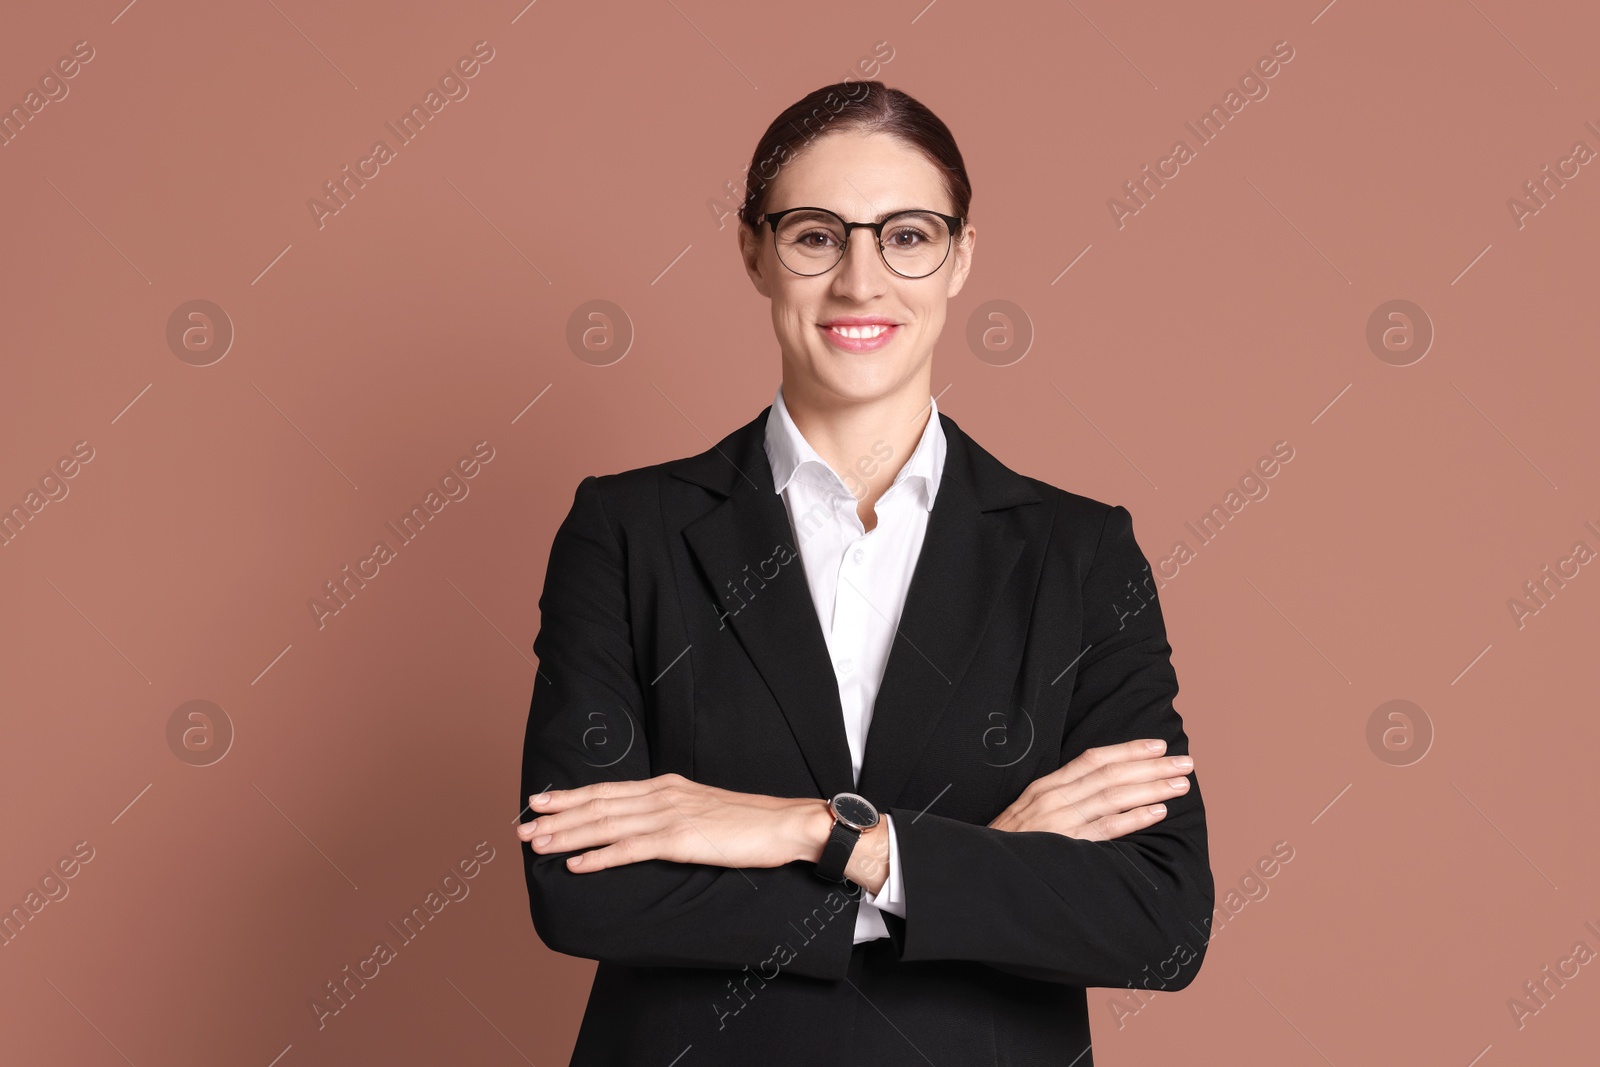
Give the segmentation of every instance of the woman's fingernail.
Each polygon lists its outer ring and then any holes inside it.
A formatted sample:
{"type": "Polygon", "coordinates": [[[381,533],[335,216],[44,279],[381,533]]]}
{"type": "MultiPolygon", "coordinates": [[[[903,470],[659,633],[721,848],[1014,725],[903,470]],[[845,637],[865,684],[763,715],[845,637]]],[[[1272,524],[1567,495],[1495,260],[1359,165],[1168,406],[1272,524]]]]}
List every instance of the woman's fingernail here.
{"type": "Polygon", "coordinates": [[[549,843],[554,835],[548,834],[544,834],[533,839],[532,844],[537,847],[541,847],[549,843]]]}
{"type": "Polygon", "coordinates": [[[1146,741],[1146,747],[1152,751],[1160,751],[1164,749],[1166,743],[1162,740],[1154,739],[1146,741]]]}
{"type": "Polygon", "coordinates": [[[530,802],[532,804],[541,804],[549,800],[549,793],[542,793],[533,797],[530,802]]]}

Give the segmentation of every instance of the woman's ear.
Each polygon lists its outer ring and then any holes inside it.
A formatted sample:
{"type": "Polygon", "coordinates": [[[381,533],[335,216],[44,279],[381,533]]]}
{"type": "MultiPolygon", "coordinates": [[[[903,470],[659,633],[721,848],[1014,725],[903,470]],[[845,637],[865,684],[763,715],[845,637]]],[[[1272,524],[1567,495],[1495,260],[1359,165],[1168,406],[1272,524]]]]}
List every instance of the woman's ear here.
{"type": "Polygon", "coordinates": [[[953,298],[960,292],[971,269],[973,256],[975,252],[977,236],[977,228],[969,223],[965,228],[963,241],[952,245],[953,266],[946,298],[953,298]]]}
{"type": "Polygon", "coordinates": [[[770,299],[772,295],[766,278],[763,272],[761,231],[747,226],[741,221],[736,227],[740,254],[746,271],[758,292],[770,299]]]}

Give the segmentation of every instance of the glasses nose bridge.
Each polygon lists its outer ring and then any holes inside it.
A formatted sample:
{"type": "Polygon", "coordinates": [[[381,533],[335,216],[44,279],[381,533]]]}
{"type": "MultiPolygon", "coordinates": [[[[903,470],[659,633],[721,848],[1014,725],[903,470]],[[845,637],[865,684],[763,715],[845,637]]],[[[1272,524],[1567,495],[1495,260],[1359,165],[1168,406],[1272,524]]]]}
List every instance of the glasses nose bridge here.
{"type": "Polygon", "coordinates": [[[840,245],[840,255],[833,265],[836,267],[843,262],[848,254],[851,235],[857,229],[862,228],[872,231],[873,237],[874,251],[886,268],[888,263],[883,260],[882,229],[884,222],[850,222],[839,218],[845,229],[844,238],[840,245]]]}

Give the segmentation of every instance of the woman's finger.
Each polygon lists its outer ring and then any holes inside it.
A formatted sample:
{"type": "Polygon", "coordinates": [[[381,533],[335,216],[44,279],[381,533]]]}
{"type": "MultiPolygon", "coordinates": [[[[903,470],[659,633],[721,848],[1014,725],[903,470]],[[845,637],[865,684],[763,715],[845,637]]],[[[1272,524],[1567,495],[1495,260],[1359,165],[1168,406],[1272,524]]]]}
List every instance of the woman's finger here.
{"type": "Polygon", "coordinates": [[[642,780],[606,781],[566,790],[548,790],[542,794],[531,795],[528,799],[530,810],[539,813],[551,813],[567,809],[600,798],[612,798],[641,795],[658,790],[664,786],[688,781],[675,773],[642,780]]]}
{"type": "Polygon", "coordinates": [[[1158,803],[1137,808],[1130,811],[1104,817],[1093,825],[1094,839],[1109,840],[1121,837],[1159,822],[1167,813],[1166,805],[1158,803]]]}
{"type": "Polygon", "coordinates": [[[1042,777],[1038,782],[1054,787],[1071,783],[1107,768],[1128,762],[1148,760],[1165,752],[1167,743],[1162,739],[1137,739],[1118,744],[1087,749],[1060,768],[1042,777]]]}
{"type": "MultiPolygon", "coordinates": [[[[1080,802],[1093,795],[1110,790],[1160,781],[1188,774],[1193,768],[1193,759],[1187,756],[1173,756],[1114,762],[1097,768],[1089,774],[1054,788],[1068,801],[1080,802]]],[[[1132,805],[1128,804],[1117,810],[1124,810],[1132,805]]]]}
{"type": "Polygon", "coordinates": [[[566,809],[540,815],[535,819],[519,825],[517,833],[526,841],[539,836],[580,827],[607,816],[632,815],[663,810],[672,806],[664,801],[658,790],[645,793],[593,798],[566,809]]]}
{"type": "Polygon", "coordinates": [[[657,850],[658,839],[654,835],[631,836],[612,844],[580,853],[567,859],[566,865],[569,870],[578,873],[587,873],[655,858],[668,858],[660,855],[657,850]]]}
{"type": "Polygon", "coordinates": [[[1109,787],[1090,799],[1103,808],[1095,817],[1129,811],[1140,806],[1164,801],[1187,792],[1190,785],[1188,777],[1174,776],[1145,782],[1109,787]]]}
{"type": "MultiPolygon", "coordinates": [[[[1011,818],[990,824],[1011,831],[1045,830],[1070,836],[1096,839],[1103,830],[1091,831],[1091,827],[1123,814],[1182,795],[1190,788],[1188,778],[1175,776],[1154,781],[1108,787],[1080,799],[1071,797],[1072,785],[1042,793],[1030,803],[1010,813],[1011,818]]],[[[1141,823],[1121,832],[1126,833],[1149,823],[1141,823]]]]}
{"type": "Polygon", "coordinates": [[[605,813],[557,827],[544,825],[543,820],[526,838],[537,853],[559,853],[600,846],[608,846],[632,837],[654,833],[661,829],[672,813],[664,814],[658,807],[647,811],[605,813]]]}

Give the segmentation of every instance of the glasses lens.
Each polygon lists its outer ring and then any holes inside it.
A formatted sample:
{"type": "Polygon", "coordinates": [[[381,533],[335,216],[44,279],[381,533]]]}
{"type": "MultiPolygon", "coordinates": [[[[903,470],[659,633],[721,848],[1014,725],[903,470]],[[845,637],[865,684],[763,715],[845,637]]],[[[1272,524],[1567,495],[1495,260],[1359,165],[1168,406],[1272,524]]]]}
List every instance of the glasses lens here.
{"type": "Polygon", "coordinates": [[[886,221],[883,231],[882,243],[884,259],[891,268],[901,275],[912,278],[923,277],[936,271],[942,264],[948,252],[951,235],[945,222],[937,215],[927,212],[914,211],[896,214],[886,221]]]}
{"type": "Polygon", "coordinates": [[[845,230],[839,219],[824,211],[794,211],[779,220],[775,232],[776,247],[779,258],[788,269],[806,275],[823,273],[836,264],[842,256],[845,240],[845,230]]]}

